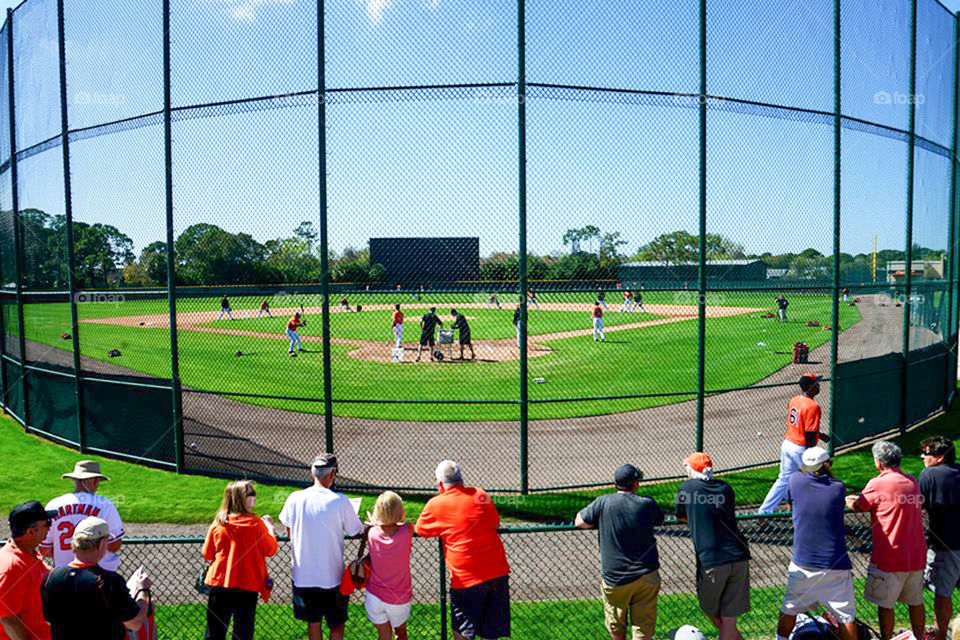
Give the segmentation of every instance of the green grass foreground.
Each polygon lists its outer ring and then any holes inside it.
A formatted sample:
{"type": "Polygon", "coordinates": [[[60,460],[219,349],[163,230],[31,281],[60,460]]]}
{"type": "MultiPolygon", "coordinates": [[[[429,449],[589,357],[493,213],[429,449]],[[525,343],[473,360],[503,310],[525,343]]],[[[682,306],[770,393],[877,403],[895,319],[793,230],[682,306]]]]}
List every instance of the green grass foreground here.
{"type": "MultiPolygon", "coordinates": [[[[537,336],[578,329],[590,329],[590,294],[543,294],[541,301],[583,304],[583,312],[530,310],[530,341],[548,346],[552,352],[529,359],[529,378],[545,380],[542,384],[529,384],[530,419],[548,419],[612,414],[690,400],[693,395],[541,403],[537,401],[686,392],[696,389],[697,353],[697,319],[688,319],[666,324],[609,332],[605,343],[595,343],[590,335],[541,340],[537,336]]],[[[337,415],[384,420],[448,421],[518,420],[519,361],[454,364],[394,364],[357,359],[348,355],[355,345],[331,345],[333,411],[337,415]],[[439,401],[454,404],[409,404],[404,401],[439,401]],[[343,402],[347,400],[390,401],[396,404],[343,402]]],[[[269,338],[215,334],[183,329],[179,334],[180,375],[185,387],[207,391],[323,399],[322,351],[319,343],[303,343],[308,352],[293,360],[287,356],[287,341],[269,338]]],[[[829,341],[831,332],[804,325],[809,320],[830,324],[832,298],[822,294],[793,295],[789,323],[781,324],[753,313],[706,320],[706,385],[709,390],[750,386],[789,364],[794,342],[804,341],[813,349],[829,341]]],[[[170,378],[170,332],[164,328],[80,323],[81,354],[159,378],[170,378]],[[123,356],[111,360],[106,353],[118,348],[123,356]]],[[[60,350],[71,350],[71,342],[60,337],[70,326],[69,306],[65,304],[25,304],[26,339],[60,350]]],[[[390,334],[388,310],[332,314],[331,337],[383,341],[386,354],[390,334]]],[[[513,337],[512,308],[504,303],[504,309],[466,309],[481,359],[483,340],[513,337]]],[[[79,319],[165,314],[165,300],[78,304],[79,319]]],[[[708,304],[773,310],[773,293],[716,294],[708,304]]],[[[253,318],[212,322],[217,327],[283,334],[285,318],[253,318]]],[[[410,318],[434,303],[447,320],[450,306],[476,300],[471,294],[438,295],[436,301],[414,303],[409,297],[401,298],[410,318]]],[[[650,315],[618,312],[621,302],[610,299],[607,327],[657,318],[650,315]]],[[[179,299],[178,313],[216,310],[218,299],[179,299]]],[[[690,304],[687,292],[647,294],[645,304],[690,304]]],[[[232,398],[237,401],[290,410],[291,400],[266,398],[232,398]]],[[[236,316],[250,315],[262,298],[233,298],[236,316]]],[[[856,307],[840,306],[842,331],[861,320],[856,307]]],[[[369,294],[370,301],[351,295],[351,304],[386,304],[389,294],[369,294]]],[[[323,402],[298,403],[297,411],[322,413],[323,402]]],[[[313,316],[303,335],[320,336],[320,319],[313,316]]],[[[406,341],[416,340],[420,332],[412,326],[405,334],[406,341]]],[[[317,301],[305,298],[307,306],[317,301]]]]}
{"type": "MultiPolygon", "coordinates": [[[[226,480],[190,475],[181,475],[97,456],[89,455],[91,459],[99,460],[112,481],[104,483],[101,491],[116,500],[126,522],[161,522],[187,524],[204,524],[210,521],[219,504],[226,480]]],[[[0,419],[0,449],[5,453],[5,463],[0,471],[0,511],[7,512],[11,506],[32,499],[46,501],[67,491],[71,483],[60,479],[61,474],[72,470],[74,462],[82,457],[78,452],[25,433],[20,425],[7,416],[0,419]]],[[[543,522],[569,522],[579,510],[607,489],[529,494],[494,494],[494,501],[505,521],[543,522]]],[[[960,403],[955,403],[950,411],[896,440],[904,449],[903,470],[916,476],[923,468],[917,453],[920,441],[929,435],[940,434],[956,439],[960,430],[960,403]]],[[[760,504],[777,472],[776,467],[766,467],[722,475],[736,490],[738,505],[760,504]]],[[[834,462],[834,473],[852,491],[860,490],[876,473],[869,447],[839,456],[834,462]]],[[[276,517],[292,487],[261,484],[258,493],[258,512],[276,517]]],[[[665,510],[672,511],[679,481],[644,485],[640,492],[655,499],[665,510]]],[[[414,521],[430,494],[403,494],[408,518],[414,521]]],[[[376,496],[364,495],[361,514],[371,509],[376,496]]]]}

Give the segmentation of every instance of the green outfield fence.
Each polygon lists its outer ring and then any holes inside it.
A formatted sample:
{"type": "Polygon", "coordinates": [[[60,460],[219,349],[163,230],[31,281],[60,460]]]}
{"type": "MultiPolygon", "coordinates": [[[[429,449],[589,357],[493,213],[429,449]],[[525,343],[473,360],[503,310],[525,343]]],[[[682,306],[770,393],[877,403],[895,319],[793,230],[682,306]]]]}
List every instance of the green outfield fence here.
{"type": "MultiPolygon", "coordinates": [[[[957,207],[958,19],[935,0],[812,0],[799,9],[792,1],[660,0],[638,3],[487,0],[412,2],[196,2],[192,0],[28,0],[8,13],[0,38],[0,389],[3,407],[30,431],[80,450],[186,472],[301,483],[305,462],[324,449],[341,456],[345,488],[429,490],[436,461],[455,457],[476,484],[512,494],[603,485],[623,459],[637,460],[649,479],[676,477],[686,453],[707,449],[723,471],[776,462],[787,400],[804,370],[822,375],[824,420],[837,449],[916,424],[952,401],[957,367],[957,207]],[[391,307],[399,302],[414,320],[429,307],[460,307],[472,325],[480,363],[391,364],[391,307]],[[309,319],[303,355],[287,358],[283,322],[302,305],[309,319]],[[605,295],[608,339],[600,346],[591,337],[593,301],[605,295]],[[790,301],[786,324],[765,317],[781,293],[790,301]],[[795,341],[811,347],[809,364],[791,364],[795,341]],[[271,301],[277,319],[256,318],[261,299],[271,301]],[[229,297],[236,319],[217,317],[223,296],[229,297]],[[623,305],[626,291],[643,296],[644,309],[623,305]],[[340,299],[362,312],[341,314],[340,299]]],[[[417,331],[408,327],[403,357],[411,360],[417,331]]]]}
{"type": "MultiPolygon", "coordinates": [[[[510,565],[512,638],[607,638],[599,592],[599,555],[595,532],[578,530],[569,526],[500,529],[510,565]]],[[[144,565],[154,578],[153,590],[159,638],[197,638],[205,627],[205,599],[194,587],[204,564],[200,554],[201,538],[157,538],[125,540],[120,573],[125,575],[144,565]]],[[[774,637],[791,554],[792,527],[788,516],[742,516],[738,524],[750,544],[751,610],[738,621],[744,638],[774,637]]],[[[670,522],[656,530],[662,586],[658,602],[657,637],[666,637],[669,631],[685,624],[695,625],[710,635],[716,632],[699,608],[695,587],[695,558],[687,527],[670,522]]],[[[440,541],[415,538],[411,558],[413,587],[412,614],[407,626],[410,637],[447,639],[450,635],[446,573],[440,541]]],[[[268,570],[275,582],[271,603],[258,605],[256,635],[279,639],[303,638],[306,626],[292,618],[292,589],[289,574],[289,544],[283,539],[276,557],[268,560],[268,570]]],[[[847,541],[853,568],[858,618],[877,628],[876,609],[862,598],[870,550],[870,516],[850,513],[847,517],[847,541]]],[[[373,631],[363,609],[362,592],[353,596],[345,635],[349,638],[369,636],[373,631]]],[[[905,606],[897,606],[897,628],[908,628],[909,622],[905,606]]],[[[927,625],[933,625],[932,593],[926,594],[927,625]]],[[[356,540],[349,540],[344,554],[356,554],[356,540]]]]}

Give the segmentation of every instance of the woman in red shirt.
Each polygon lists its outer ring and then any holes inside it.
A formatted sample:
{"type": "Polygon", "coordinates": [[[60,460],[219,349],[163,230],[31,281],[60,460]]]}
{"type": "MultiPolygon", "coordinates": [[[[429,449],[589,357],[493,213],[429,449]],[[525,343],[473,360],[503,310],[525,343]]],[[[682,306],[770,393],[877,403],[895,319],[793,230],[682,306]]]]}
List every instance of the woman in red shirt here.
{"type": "Polygon", "coordinates": [[[278,548],[275,527],[269,515],[259,517],[254,512],[256,497],[255,485],[251,480],[230,482],[225,490],[222,504],[207,534],[202,550],[203,557],[212,563],[207,570],[205,582],[210,588],[207,615],[207,640],[225,640],[230,618],[234,619],[233,636],[234,640],[253,640],[255,614],[258,593],[268,602],[273,582],[268,578],[265,558],[273,556],[278,548]]]}

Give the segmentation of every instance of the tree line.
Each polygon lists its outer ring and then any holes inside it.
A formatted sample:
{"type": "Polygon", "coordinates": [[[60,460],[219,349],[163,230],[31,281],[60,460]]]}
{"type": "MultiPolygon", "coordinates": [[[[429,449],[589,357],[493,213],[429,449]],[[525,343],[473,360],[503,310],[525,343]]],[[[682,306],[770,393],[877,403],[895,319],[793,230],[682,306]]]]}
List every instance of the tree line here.
{"type": "MultiPolygon", "coordinates": [[[[210,223],[192,224],[174,240],[176,284],[183,285],[298,284],[317,283],[323,279],[318,232],[312,223],[304,221],[288,236],[260,243],[247,233],[232,233],[210,223]]],[[[529,280],[617,280],[621,265],[629,261],[650,261],[668,266],[695,263],[699,256],[699,236],[680,230],[662,234],[628,254],[619,231],[603,232],[592,224],[579,229],[568,229],[561,239],[564,249],[549,255],[527,254],[527,272],[529,280]]],[[[165,241],[151,242],[136,256],[132,239],[112,225],[73,221],[75,274],[79,288],[161,287],[167,284],[167,254],[165,241]]],[[[26,289],[67,289],[66,217],[62,215],[50,215],[34,208],[20,211],[24,256],[23,284],[26,289]]],[[[772,269],[783,269],[782,278],[794,280],[832,280],[833,257],[809,248],[798,253],[747,254],[741,244],[717,234],[706,234],[707,260],[757,259],[772,269]]],[[[392,286],[382,264],[371,264],[369,250],[348,248],[339,253],[331,251],[328,257],[332,282],[392,286]]],[[[480,260],[480,278],[487,281],[514,281],[519,275],[519,255],[515,252],[496,252],[480,260]]],[[[1,262],[4,282],[11,286],[15,278],[12,213],[0,213],[1,262]]],[[[870,280],[872,255],[840,253],[841,274],[848,280],[870,280]]],[[[903,250],[883,249],[877,255],[878,271],[889,262],[905,259],[903,250]]],[[[914,259],[938,259],[945,252],[914,245],[914,259]]]]}

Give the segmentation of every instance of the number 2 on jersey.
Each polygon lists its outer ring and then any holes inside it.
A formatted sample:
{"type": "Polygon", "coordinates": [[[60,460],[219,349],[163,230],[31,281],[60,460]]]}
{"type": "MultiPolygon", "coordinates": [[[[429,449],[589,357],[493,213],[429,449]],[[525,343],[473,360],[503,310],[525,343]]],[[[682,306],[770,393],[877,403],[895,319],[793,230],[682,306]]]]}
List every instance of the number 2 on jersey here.
{"type": "Polygon", "coordinates": [[[57,525],[57,529],[60,533],[59,540],[60,549],[64,551],[71,551],[71,542],[75,529],[75,525],[68,521],[64,520],[57,525]]]}

